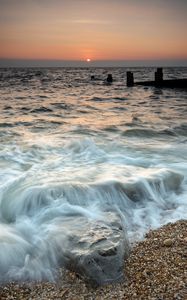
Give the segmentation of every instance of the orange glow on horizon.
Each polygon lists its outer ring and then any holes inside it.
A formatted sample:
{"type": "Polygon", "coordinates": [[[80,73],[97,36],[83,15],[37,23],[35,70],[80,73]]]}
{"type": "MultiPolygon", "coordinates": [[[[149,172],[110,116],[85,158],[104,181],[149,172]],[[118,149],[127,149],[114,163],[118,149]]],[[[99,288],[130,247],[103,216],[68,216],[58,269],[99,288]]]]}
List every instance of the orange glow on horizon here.
{"type": "Polygon", "coordinates": [[[187,59],[187,43],[186,34],[187,22],[186,15],[187,3],[183,1],[179,1],[174,4],[168,5],[160,1],[153,2],[146,0],[141,5],[139,0],[129,1],[104,1],[96,0],[92,2],[81,0],[72,1],[56,0],[52,1],[46,0],[44,5],[36,1],[21,1],[7,1],[0,9],[0,18],[1,22],[0,31],[0,58],[29,59],[60,60],[74,60],[91,62],[93,60],[140,60],[163,59],[187,59]]]}

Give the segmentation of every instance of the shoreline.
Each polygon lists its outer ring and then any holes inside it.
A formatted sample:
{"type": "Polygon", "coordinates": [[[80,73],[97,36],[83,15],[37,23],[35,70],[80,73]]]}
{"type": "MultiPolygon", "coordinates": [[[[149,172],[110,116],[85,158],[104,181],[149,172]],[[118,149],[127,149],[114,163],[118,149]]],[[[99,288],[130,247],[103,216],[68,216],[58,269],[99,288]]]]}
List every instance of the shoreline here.
{"type": "Polygon", "coordinates": [[[122,282],[94,288],[88,285],[78,277],[73,272],[60,270],[61,275],[57,283],[42,282],[38,283],[8,283],[0,287],[0,300],[17,299],[35,299],[49,300],[54,299],[89,300],[93,299],[97,300],[108,299],[126,299],[133,300],[140,299],[144,300],[149,299],[154,300],[158,299],[169,300],[179,300],[187,299],[187,220],[181,220],[174,223],[170,223],[156,230],[152,230],[147,233],[144,240],[135,244],[131,251],[129,258],[125,261],[124,268],[124,279],[122,282]]]}

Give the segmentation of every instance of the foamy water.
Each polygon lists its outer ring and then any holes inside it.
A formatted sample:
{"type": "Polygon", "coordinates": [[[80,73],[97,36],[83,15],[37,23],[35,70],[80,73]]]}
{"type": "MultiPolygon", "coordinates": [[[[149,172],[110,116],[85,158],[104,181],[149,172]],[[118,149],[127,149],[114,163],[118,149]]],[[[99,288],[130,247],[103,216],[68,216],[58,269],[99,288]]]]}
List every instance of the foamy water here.
{"type": "MultiPolygon", "coordinates": [[[[128,233],[129,239],[133,242],[143,238],[144,234],[151,228],[157,228],[166,223],[187,218],[187,91],[181,90],[137,87],[125,88],[125,69],[114,69],[1,69],[0,74],[0,231],[0,281],[34,279],[39,280],[44,279],[53,280],[59,265],[63,265],[63,254],[69,245],[68,241],[73,234],[81,231],[80,217],[86,220],[107,222],[107,212],[115,211],[121,214],[128,233]],[[108,73],[113,73],[114,81],[113,85],[105,85],[103,81],[108,73]],[[96,81],[90,81],[90,75],[95,75],[96,81]]],[[[152,79],[154,69],[135,69],[135,79],[140,80],[152,79]]],[[[187,77],[187,69],[165,69],[166,78],[187,77]]]]}

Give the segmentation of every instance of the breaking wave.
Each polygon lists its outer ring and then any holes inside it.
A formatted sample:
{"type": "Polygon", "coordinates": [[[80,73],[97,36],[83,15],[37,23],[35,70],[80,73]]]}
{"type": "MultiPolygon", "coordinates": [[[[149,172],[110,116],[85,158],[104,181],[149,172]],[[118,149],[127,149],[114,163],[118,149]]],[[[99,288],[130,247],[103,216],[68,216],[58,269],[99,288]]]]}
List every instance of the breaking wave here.
{"type": "MultiPolygon", "coordinates": [[[[126,69],[109,69],[113,74],[114,81],[112,85],[103,85],[108,69],[17,69],[2,69],[0,76],[0,108],[1,112],[0,127],[0,282],[12,280],[55,280],[59,266],[64,266],[67,255],[73,247],[72,241],[76,238],[76,251],[81,251],[81,237],[86,228],[96,228],[97,224],[106,228],[112,228],[114,220],[120,220],[121,230],[127,231],[128,239],[133,243],[143,238],[145,233],[152,228],[157,228],[164,224],[181,219],[187,219],[187,150],[186,135],[187,131],[186,116],[186,92],[166,89],[136,87],[132,88],[125,88],[124,77],[126,69]],[[95,84],[89,79],[93,72],[97,80],[95,84]]],[[[146,73],[146,80],[151,78],[153,69],[147,70],[135,70],[140,80],[146,73]]],[[[178,70],[179,74],[186,74],[186,69],[178,70]]],[[[174,72],[168,69],[167,74],[174,72]]]]}

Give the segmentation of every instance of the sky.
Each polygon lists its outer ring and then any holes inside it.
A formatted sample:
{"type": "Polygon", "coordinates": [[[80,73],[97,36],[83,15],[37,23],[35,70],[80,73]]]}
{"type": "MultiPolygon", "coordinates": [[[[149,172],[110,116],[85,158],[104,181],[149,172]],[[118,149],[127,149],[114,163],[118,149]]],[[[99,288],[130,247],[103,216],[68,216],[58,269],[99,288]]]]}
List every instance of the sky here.
{"type": "Polygon", "coordinates": [[[186,32],[187,24],[187,0],[0,0],[0,64],[3,60],[18,62],[32,60],[38,63],[42,61],[85,61],[89,58],[92,64],[95,61],[143,61],[147,60],[151,61],[158,60],[164,61],[187,62],[187,36],[186,32]]]}

